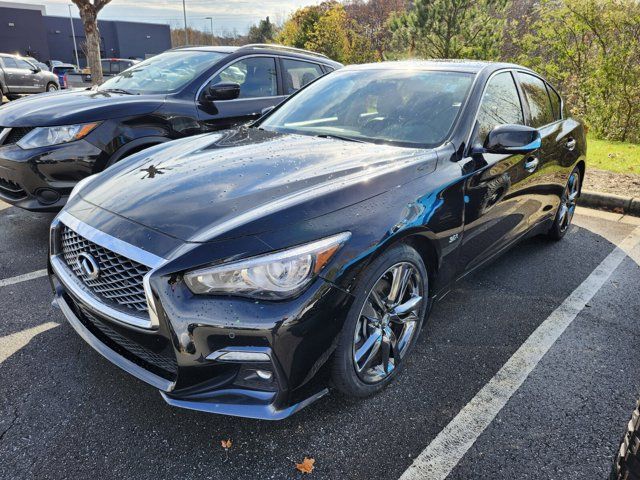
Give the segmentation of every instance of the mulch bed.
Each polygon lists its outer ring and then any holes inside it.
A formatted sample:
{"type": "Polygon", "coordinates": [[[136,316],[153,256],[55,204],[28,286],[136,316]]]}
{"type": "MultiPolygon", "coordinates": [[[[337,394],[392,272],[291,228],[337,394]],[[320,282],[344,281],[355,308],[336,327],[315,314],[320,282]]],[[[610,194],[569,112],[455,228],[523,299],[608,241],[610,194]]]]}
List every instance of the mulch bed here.
{"type": "Polygon", "coordinates": [[[584,185],[583,186],[584,190],[615,194],[630,197],[640,197],[640,175],[634,174],[630,174],[614,173],[609,171],[587,168],[584,185]]]}

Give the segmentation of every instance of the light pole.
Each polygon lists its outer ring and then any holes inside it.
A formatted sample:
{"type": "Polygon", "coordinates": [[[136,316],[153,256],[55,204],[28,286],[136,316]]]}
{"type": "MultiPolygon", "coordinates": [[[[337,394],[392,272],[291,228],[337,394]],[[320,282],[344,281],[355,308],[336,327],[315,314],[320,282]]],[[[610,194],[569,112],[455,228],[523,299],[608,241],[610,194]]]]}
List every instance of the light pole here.
{"type": "Polygon", "coordinates": [[[187,1],[183,0],[183,14],[184,18],[185,38],[185,45],[187,45],[189,44],[188,37],[187,22],[186,7],[186,2],[187,1]]]}
{"type": "Polygon", "coordinates": [[[71,9],[71,5],[69,4],[68,6],[70,19],[73,42],[77,69],[78,68],[80,68],[78,53],[76,42],[75,32],[74,27],[72,14],[71,9]]]}
{"type": "Polygon", "coordinates": [[[210,20],[211,32],[211,45],[214,45],[214,40],[213,23],[213,18],[211,17],[206,17],[204,18],[210,20]]]}

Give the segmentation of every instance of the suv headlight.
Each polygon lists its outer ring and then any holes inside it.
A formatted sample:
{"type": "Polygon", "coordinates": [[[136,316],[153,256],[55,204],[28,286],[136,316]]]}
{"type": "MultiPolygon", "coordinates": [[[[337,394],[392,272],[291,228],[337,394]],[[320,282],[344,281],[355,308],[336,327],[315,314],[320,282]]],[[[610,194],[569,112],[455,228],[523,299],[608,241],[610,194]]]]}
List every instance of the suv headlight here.
{"type": "Polygon", "coordinates": [[[34,129],[17,142],[18,146],[23,149],[29,149],[66,143],[80,139],[84,137],[99,125],[99,122],[63,126],[43,127],[39,127],[34,129]]]}
{"type": "Polygon", "coordinates": [[[245,296],[255,298],[282,299],[292,297],[300,292],[328,262],[337,251],[350,237],[349,231],[320,240],[274,253],[254,257],[239,261],[196,270],[185,274],[184,279],[190,290],[196,294],[221,294],[245,296]]]}

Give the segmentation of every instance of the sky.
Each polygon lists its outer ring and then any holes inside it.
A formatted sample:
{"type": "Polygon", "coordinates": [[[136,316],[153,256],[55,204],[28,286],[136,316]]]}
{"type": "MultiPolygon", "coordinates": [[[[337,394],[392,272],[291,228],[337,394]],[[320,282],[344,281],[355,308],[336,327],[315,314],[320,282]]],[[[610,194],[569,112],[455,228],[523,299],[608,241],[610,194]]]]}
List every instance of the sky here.
{"type": "MultiPolygon", "coordinates": [[[[205,17],[213,17],[213,27],[214,33],[219,34],[236,30],[240,34],[246,33],[250,25],[267,16],[274,21],[282,21],[297,8],[308,5],[320,3],[320,0],[186,0],[187,22],[190,27],[210,33],[210,21],[205,17]]],[[[99,13],[99,19],[138,21],[169,24],[173,27],[182,27],[184,23],[183,19],[182,0],[113,0],[99,13]]],[[[78,9],[68,0],[47,0],[43,1],[31,0],[11,0],[16,3],[44,5],[48,15],[68,16],[68,5],[72,4],[72,15],[78,17],[78,9]]]]}

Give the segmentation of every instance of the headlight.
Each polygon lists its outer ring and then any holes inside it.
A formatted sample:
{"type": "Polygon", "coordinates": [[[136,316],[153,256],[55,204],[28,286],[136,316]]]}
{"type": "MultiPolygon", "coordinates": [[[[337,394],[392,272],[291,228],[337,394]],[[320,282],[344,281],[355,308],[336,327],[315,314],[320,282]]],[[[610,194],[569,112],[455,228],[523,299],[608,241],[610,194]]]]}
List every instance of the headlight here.
{"type": "Polygon", "coordinates": [[[84,137],[100,124],[97,122],[91,123],[64,126],[40,127],[34,129],[16,143],[20,148],[29,149],[66,143],[80,139],[84,137]]]}
{"type": "Polygon", "coordinates": [[[237,295],[256,298],[282,299],[294,296],[301,291],[328,262],[335,253],[350,237],[350,233],[346,232],[314,242],[278,252],[259,256],[239,261],[201,269],[185,274],[184,279],[190,290],[196,294],[218,294],[237,295]]]}
{"type": "Polygon", "coordinates": [[[74,187],[69,195],[68,200],[66,201],[70,201],[87,183],[99,174],[93,174],[79,181],[74,187]]]}

